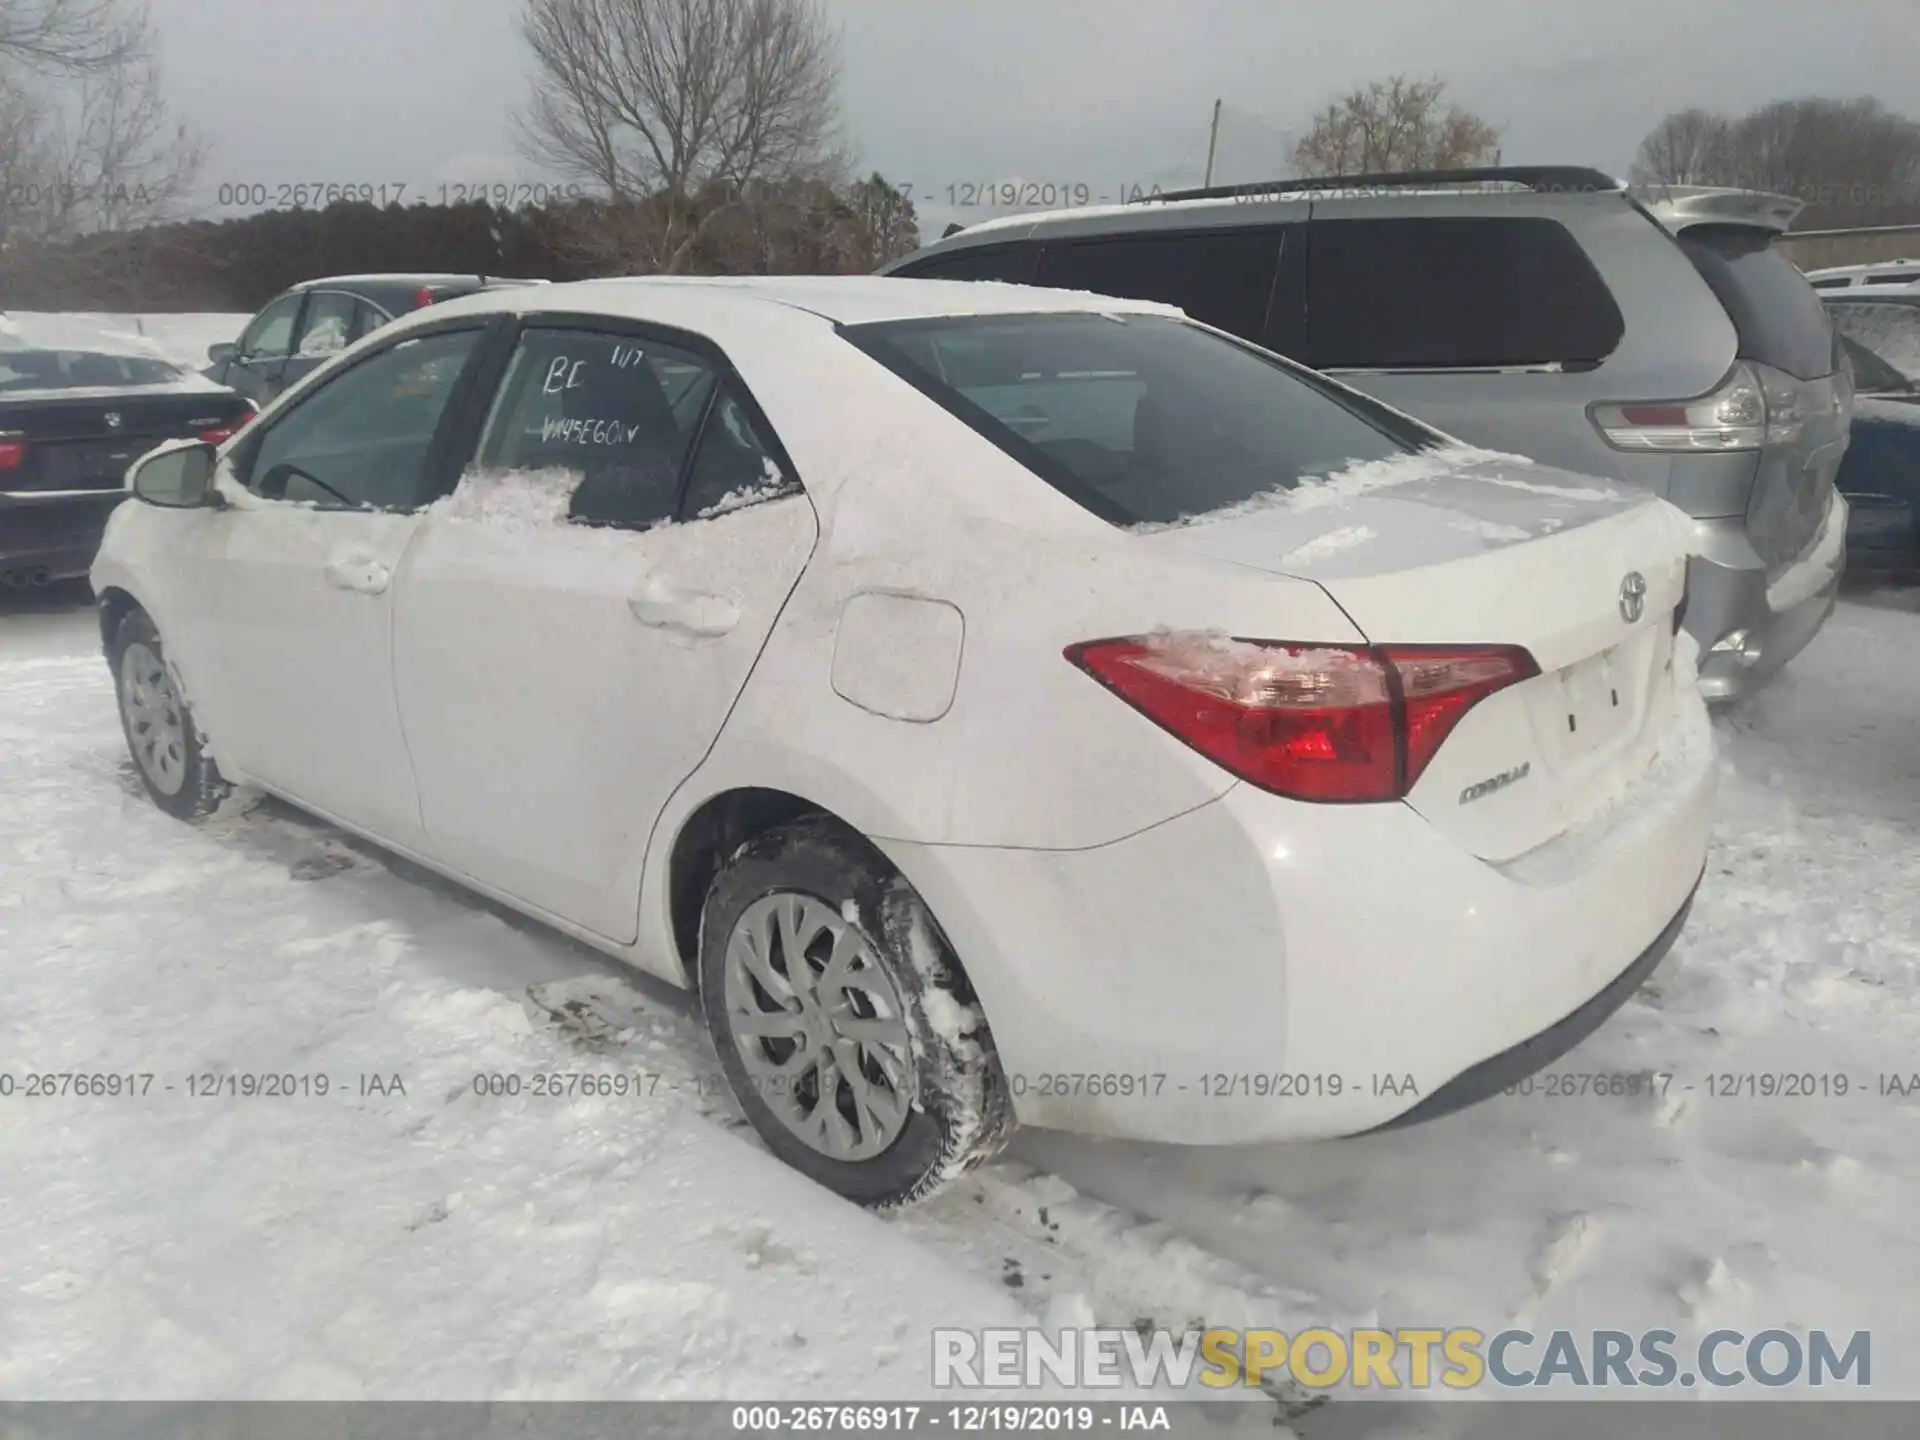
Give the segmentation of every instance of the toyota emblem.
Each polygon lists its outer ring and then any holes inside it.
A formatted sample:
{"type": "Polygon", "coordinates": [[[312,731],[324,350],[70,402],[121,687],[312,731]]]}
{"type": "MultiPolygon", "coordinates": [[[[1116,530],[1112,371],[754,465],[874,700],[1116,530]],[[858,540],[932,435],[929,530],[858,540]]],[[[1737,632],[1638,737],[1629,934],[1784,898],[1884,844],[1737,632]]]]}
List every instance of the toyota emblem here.
{"type": "Polygon", "coordinates": [[[1620,584],[1618,603],[1619,612],[1625,621],[1630,624],[1637,622],[1644,612],[1647,584],[1640,572],[1629,572],[1620,584]]]}
{"type": "Polygon", "coordinates": [[[104,416],[104,421],[108,428],[117,430],[121,427],[123,422],[122,415],[118,412],[107,412],[104,416]]]}

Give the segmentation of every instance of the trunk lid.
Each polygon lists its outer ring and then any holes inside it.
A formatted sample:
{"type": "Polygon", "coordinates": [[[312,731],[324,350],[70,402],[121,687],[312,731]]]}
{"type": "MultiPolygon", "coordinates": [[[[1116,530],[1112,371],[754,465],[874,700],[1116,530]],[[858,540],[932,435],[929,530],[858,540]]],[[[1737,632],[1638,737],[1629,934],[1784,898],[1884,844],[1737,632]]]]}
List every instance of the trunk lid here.
{"type": "Polygon", "coordinates": [[[1671,714],[1674,612],[1683,597],[1688,526],[1680,511],[1640,490],[1533,464],[1525,459],[1454,448],[1353,469],[1259,502],[1143,535],[1145,542],[1318,583],[1375,645],[1520,645],[1532,653],[1542,673],[1479,701],[1448,737],[1408,797],[1408,803],[1475,855],[1500,863],[1550,841],[1599,811],[1646,772],[1671,714]]]}
{"type": "Polygon", "coordinates": [[[229,425],[251,412],[245,401],[224,387],[181,384],[142,391],[0,393],[0,431],[25,442],[24,462],[0,475],[0,489],[21,492],[119,488],[127,468],[136,458],[167,439],[190,437],[207,428],[229,425]]]}

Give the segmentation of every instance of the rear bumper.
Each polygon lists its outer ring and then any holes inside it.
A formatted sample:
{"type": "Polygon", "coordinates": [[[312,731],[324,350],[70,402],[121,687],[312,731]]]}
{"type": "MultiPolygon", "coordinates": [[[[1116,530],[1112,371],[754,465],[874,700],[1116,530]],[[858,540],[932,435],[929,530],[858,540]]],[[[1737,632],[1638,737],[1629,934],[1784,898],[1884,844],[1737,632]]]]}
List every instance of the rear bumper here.
{"type": "Polygon", "coordinates": [[[1715,765],[1710,727],[1699,703],[1683,705],[1650,769],[1618,805],[1571,834],[1504,866],[1478,860],[1405,805],[1310,806],[1245,787],[1126,840],[1084,851],[1022,851],[880,842],[938,917],[980,994],[1023,1124],[1161,1142],[1227,1144],[1346,1136],[1476,1099],[1511,1065],[1546,1062],[1612,1013],[1671,944],[1704,866],[1712,817],[1715,765]]]}
{"type": "Polygon", "coordinates": [[[1653,943],[1608,986],[1572,1014],[1514,1046],[1462,1072],[1411,1109],[1376,1129],[1387,1130],[1435,1119],[1484,1100],[1551,1064],[1593,1033],[1637,992],[1675,944],[1690,913],[1699,881],[1682,906],[1653,943]]]}
{"type": "Polygon", "coordinates": [[[68,498],[16,498],[0,495],[0,584],[15,586],[83,576],[88,572],[113,509],[127,497],[124,491],[104,491],[97,495],[68,498]]]}
{"type": "Polygon", "coordinates": [[[1847,563],[1846,531],[1850,514],[1845,499],[1836,492],[1819,537],[1810,551],[1786,573],[1770,578],[1746,539],[1743,519],[1696,521],[1697,552],[1690,563],[1686,628],[1700,644],[1701,690],[1711,702],[1732,702],[1755,692],[1811,642],[1835,607],[1847,563]]]}

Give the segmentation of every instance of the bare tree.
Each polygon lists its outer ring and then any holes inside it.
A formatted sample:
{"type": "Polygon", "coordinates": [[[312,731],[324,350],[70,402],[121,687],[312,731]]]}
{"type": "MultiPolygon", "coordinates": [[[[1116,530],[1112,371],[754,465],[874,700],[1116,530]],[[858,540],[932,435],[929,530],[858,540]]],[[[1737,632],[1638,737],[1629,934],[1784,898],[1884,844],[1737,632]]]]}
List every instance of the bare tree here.
{"type": "Polygon", "coordinates": [[[133,231],[174,217],[200,175],[205,147],[169,114],[162,93],[153,33],[143,10],[103,0],[39,0],[23,9],[17,0],[0,0],[0,193],[0,249],[18,256],[21,246],[38,246],[41,260],[102,277],[126,268],[136,248],[125,240],[133,231]]]}
{"type": "Polygon", "coordinates": [[[199,176],[205,160],[205,145],[182,123],[171,120],[161,92],[158,68],[150,59],[137,59],[107,73],[83,78],[73,93],[69,110],[56,118],[42,147],[41,163],[44,174],[39,222],[49,238],[124,231],[174,218],[199,176]]]}
{"type": "Polygon", "coordinates": [[[1730,147],[1730,126],[1726,118],[1694,107],[1669,114],[1642,141],[1630,171],[1633,181],[1650,184],[1698,184],[1715,183],[1711,177],[1724,172],[1730,147]]]}
{"type": "Polygon", "coordinates": [[[521,26],[540,73],[534,96],[516,119],[521,149],[549,171],[592,185],[622,222],[600,237],[609,259],[628,266],[673,273],[684,265],[704,224],[753,189],[803,177],[826,178],[837,161],[830,147],[837,115],[839,43],[817,0],[526,0],[521,26]]]}
{"type": "Polygon", "coordinates": [[[1814,98],[1773,102],[1734,120],[1691,110],[1667,117],[1643,142],[1635,178],[1753,188],[1792,195],[1805,202],[1795,228],[1839,228],[1920,221],[1920,123],[1887,109],[1875,99],[1814,98]],[[1698,150],[1687,151],[1685,136],[1701,140],[1698,150]]]}
{"type": "Polygon", "coordinates": [[[1416,80],[1400,74],[1351,92],[1318,113],[1308,134],[1295,145],[1293,159],[1300,174],[1307,177],[1468,167],[1488,162],[1496,156],[1501,130],[1473,113],[1444,100],[1445,82],[1438,79],[1416,80]]]}
{"type": "Polygon", "coordinates": [[[130,57],[148,52],[145,9],[115,0],[0,0],[0,58],[38,71],[69,74],[111,70],[130,57]]]}

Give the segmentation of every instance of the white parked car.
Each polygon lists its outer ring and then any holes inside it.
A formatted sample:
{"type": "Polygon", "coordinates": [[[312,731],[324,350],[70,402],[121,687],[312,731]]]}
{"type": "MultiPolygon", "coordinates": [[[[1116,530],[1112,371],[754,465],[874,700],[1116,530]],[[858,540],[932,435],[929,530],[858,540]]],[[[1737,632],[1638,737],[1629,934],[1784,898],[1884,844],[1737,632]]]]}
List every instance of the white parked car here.
{"type": "Polygon", "coordinates": [[[231,443],[166,445],[138,463],[92,574],[129,744],[155,802],[183,819],[205,814],[244,780],[699,994],[726,1076],[765,1143],[821,1182],[867,1205],[913,1201],[994,1151],[1016,1123],[1202,1144],[1336,1136],[1445,1112],[1560,1055],[1626,999],[1674,941],[1703,868],[1712,802],[1712,746],[1681,615],[1687,522],[1647,493],[1465,449],[1371,399],[1155,305],[996,284],[851,278],[615,281],[472,295],[385,326],[283,395],[231,443]]]}

